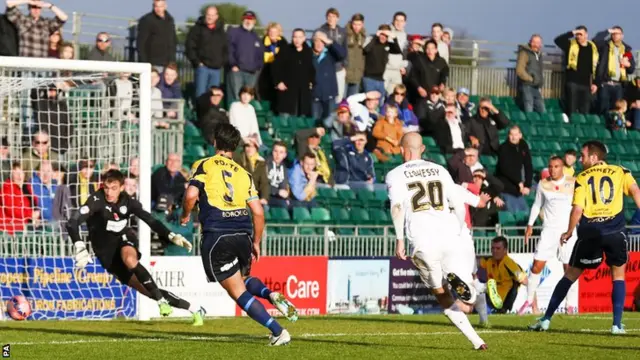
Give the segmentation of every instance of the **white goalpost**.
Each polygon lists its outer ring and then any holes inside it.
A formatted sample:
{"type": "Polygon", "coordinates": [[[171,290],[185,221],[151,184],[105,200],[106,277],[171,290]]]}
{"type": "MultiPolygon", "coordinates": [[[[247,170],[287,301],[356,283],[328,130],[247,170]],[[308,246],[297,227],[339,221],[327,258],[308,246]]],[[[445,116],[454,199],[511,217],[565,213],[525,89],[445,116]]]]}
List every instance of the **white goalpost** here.
{"type": "MultiPolygon", "coordinates": [[[[98,265],[96,260],[84,270],[74,269],[70,241],[63,226],[71,211],[75,211],[99,182],[99,175],[109,168],[120,168],[132,181],[137,180],[137,197],[148,212],[151,204],[152,140],[151,105],[151,64],[138,63],[88,61],[14,57],[0,57],[0,136],[6,156],[2,154],[0,205],[0,293],[2,304],[0,311],[4,313],[6,301],[13,296],[24,295],[32,305],[32,319],[72,318],[81,319],[104,319],[124,316],[149,320],[149,300],[121,286],[98,265]],[[139,160],[139,174],[135,174],[130,162],[136,156],[139,160]]],[[[137,222],[142,265],[149,267],[151,231],[145,223],[137,222]]]]}

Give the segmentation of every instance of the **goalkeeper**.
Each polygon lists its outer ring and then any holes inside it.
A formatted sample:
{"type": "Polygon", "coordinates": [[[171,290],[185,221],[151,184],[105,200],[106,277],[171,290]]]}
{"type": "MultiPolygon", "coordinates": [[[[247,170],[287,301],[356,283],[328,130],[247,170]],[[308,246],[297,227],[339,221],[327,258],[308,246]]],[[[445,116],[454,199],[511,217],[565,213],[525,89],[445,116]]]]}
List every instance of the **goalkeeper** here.
{"type": "Polygon", "coordinates": [[[121,282],[137,290],[142,294],[157,301],[161,316],[170,316],[174,307],[189,310],[193,316],[193,325],[198,326],[202,325],[205,312],[202,307],[193,306],[188,302],[165,290],[159,289],[149,272],[138,261],[141,255],[137,248],[138,242],[135,232],[130,228],[128,220],[133,214],[146,223],[163,239],[167,239],[191,252],[192,245],[183,236],[171,232],[160,222],[154,219],[151,214],[144,210],[140,202],[130,197],[124,190],[124,176],[119,170],[109,170],[103,177],[103,188],[89,195],[86,202],[71,218],[67,224],[67,230],[74,244],[75,266],[82,268],[92,261],[85,244],[80,237],[80,227],[83,222],[87,223],[90,240],[96,256],[104,268],[121,282]]]}

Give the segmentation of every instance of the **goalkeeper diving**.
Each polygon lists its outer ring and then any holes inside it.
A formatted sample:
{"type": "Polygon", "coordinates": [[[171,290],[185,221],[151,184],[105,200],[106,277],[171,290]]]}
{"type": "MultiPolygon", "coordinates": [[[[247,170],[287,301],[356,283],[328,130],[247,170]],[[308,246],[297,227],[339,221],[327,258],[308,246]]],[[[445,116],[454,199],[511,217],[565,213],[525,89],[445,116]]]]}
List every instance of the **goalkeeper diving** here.
{"type": "Polygon", "coordinates": [[[138,240],[136,234],[129,226],[129,218],[134,215],[144,222],[163,239],[167,239],[176,245],[191,251],[193,245],[183,237],[170,231],[165,225],[153,218],[151,214],[143,209],[141,203],[124,192],[124,174],[117,170],[109,170],[104,176],[102,189],[90,194],[86,201],[67,223],[67,230],[74,245],[75,267],[83,268],[93,260],[80,236],[80,226],[86,221],[88,228],[90,241],[96,256],[103,267],[123,284],[125,284],[157,302],[161,316],[170,316],[174,307],[187,310],[192,313],[194,326],[202,326],[205,313],[204,308],[193,305],[168,291],[158,288],[150,273],[139,261],[141,255],[138,249],[138,240]]]}

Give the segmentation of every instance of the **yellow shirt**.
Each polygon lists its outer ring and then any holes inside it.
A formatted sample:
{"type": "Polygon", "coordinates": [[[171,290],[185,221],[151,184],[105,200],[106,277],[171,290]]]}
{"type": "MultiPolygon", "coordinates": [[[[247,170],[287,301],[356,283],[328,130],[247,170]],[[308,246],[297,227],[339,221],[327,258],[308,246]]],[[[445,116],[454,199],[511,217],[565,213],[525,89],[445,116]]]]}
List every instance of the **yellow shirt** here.
{"type": "Polygon", "coordinates": [[[630,171],[620,166],[607,164],[602,162],[583,171],[577,176],[573,200],[573,205],[583,209],[583,214],[578,227],[578,236],[594,237],[592,235],[604,235],[624,231],[626,225],[623,208],[624,195],[629,195],[629,190],[636,182],[630,171]]]}
{"type": "Polygon", "coordinates": [[[88,198],[90,194],[91,191],[90,186],[89,179],[83,178],[85,177],[81,174],[80,173],[78,177],[79,181],[79,196],[80,204],[84,204],[88,198]]]}
{"type": "Polygon", "coordinates": [[[563,169],[563,173],[564,175],[569,177],[573,177],[575,173],[575,169],[573,167],[569,166],[565,166],[563,169]]]}
{"type": "Polygon", "coordinates": [[[481,267],[486,269],[488,279],[495,279],[497,284],[498,292],[502,299],[505,299],[507,295],[514,285],[514,283],[520,283],[526,277],[526,273],[522,269],[516,262],[507,255],[499,262],[498,262],[492,258],[481,260],[481,267]]]}

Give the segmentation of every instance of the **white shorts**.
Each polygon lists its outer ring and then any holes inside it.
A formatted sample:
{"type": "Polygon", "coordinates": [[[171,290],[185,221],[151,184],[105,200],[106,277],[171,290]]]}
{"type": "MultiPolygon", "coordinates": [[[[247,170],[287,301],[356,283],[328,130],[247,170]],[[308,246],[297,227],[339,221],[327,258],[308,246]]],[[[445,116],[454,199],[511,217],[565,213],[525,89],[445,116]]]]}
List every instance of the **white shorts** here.
{"type": "Polygon", "coordinates": [[[534,255],[534,260],[544,261],[548,261],[555,257],[556,257],[564,264],[568,263],[577,238],[575,230],[572,236],[566,244],[561,245],[560,239],[561,235],[567,230],[550,228],[543,228],[541,233],[539,243],[538,241],[536,252],[534,255]]]}
{"type": "Polygon", "coordinates": [[[474,267],[476,263],[473,243],[470,236],[451,236],[437,244],[430,246],[419,246],[414,252],[411,259],[418,270],[421,278],[429,289],[443,288],[443,279],[449,273],[454,273],[471,287],[473,280],[474,267]]]}

